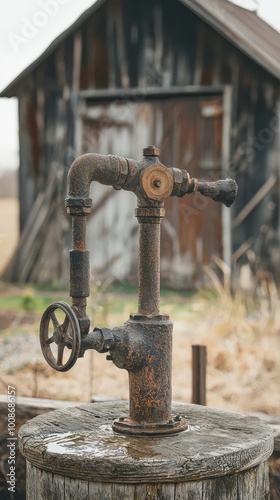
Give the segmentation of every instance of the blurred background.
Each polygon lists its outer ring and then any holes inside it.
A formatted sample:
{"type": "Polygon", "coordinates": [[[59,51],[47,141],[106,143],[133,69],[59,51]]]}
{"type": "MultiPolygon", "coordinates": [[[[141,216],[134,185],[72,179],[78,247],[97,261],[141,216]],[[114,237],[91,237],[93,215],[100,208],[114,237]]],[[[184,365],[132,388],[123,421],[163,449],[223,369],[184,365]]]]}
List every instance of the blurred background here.
{"type": "MultiPolygon", "coordinates": [[[[163,306],[175,316],[175,358],[174,387],[174,398],[190,399],[190,380],[187,374],[191,362],[189,345],[195,341],[208,344],[209,380],[208,391],[210,404],[237,409],[279,412],[280,404],[276,381],[280,369],[273,343],[278,346],[279,226],[279,43],[280,15],[277,0],[239,1],[216,0],[205,17],[198,15],[192,1],[174,2],[156,0],[152,8],[148,1],[140,4],[118,1],[29,0],[25,2],[11,1],[2,8],[1,24],[0,173],[0,271],[2,275],[0,302],[0,328],[3,333],[1,361],[17,380],[18,370],[26,367],[29,379],[19,389],[21,395],[88,400],[97,389],[101,394],[109,390],[103,369],[95,369],[99,380],[95,388],[91,374],[86,392],[80,393],[79,371],[74,375],[71,395],[59,386],[70,375],[55,375],[44,365],[34,334],[45,306],[60,296],[68,301],[68,252],[71,247],[70,223],[64,207],[67,172],[74,158],[84,152],[110,153],[138,159],[147,143],[154,143],[162,149],[161,162],[184,168],[197,177],[212,180],[227,176],[235,177],[239,186],[238,198],[230,211],[199,196],[166,200],[166,216],[162,224],[162,274],[163,306]],[[40,372],[56,378],[56,385],[37,380],[40,372]],[[261,391],[270,380],[271,392],[261,391]],[[270,339],[261,333],[269,327],[270,339]],[[30,361],[30,341],[34,349],[30,361]]],[[[89,220],[88,245],[91,250],[91,272],[93,295],[88,306],[95,321],[113,326],[137,309],[137,222],[133,214],[135,203],[133,194],[98,185],[93,188],[93,211],[89,220]]],[[[126,385],[107,363],[108,377],[116,380],[117,388],[109,391],[124,398],[126,385]]],[[[85,369],[93,371],[92,353],[85,369]]],[[[104,362],[97,356],[97,365],[104,362]]]]}
{"type": "MultiPolygon", "coordinates": [[[[229,177],[236,179],[240,191],[231,210],[198,196],[166,200],[166,216],[163,221],[161,249],[162,297],[161,307],[174,321],[173,399],[187,402],[192,401],[191,346],[197,343],[207,347],[207,404],[218,408],[256,413],[280,419],[279,377],[280,319],[279,295],[280,273],[280,129],[279,125],[280,109],[280,13],[279,0],[214,0],[160,0],[133,2],[126,0],[25,0],[10,0],[1,6],[0,29],[0,341],[0,393],[6,394],[7,385],[16,386],[17,396],[68,401],[82,401],[128,397],[127,373],[106,362],[103,355],[88,351],[70,372],[57,373],[44,360],[39,347],[38,329],[42,313],[51,302],[62,300],[70,303],[68,288],[69,275],[68,252],[71,247],[71,227],[64,205],[67,173],[73,160],[82,153],[95,152],[141,159],[143,147],[153,143],[161,149],[161,163],[188,170],[192,176],[207,180],[229,177]]],[[[88,223],[88,246],[91,251],[91,296],[87,304],[93,325],[113,327],[122,324],[137,310],[137,222],[134,216],[135,195],[96,184],[92,189],[93,207],[88,223]]],[[[5,467],[0,464],[0,490],[5,491],[5,467]]]]}
{"type": "MultiPolygon", "coordinates": [[[[245,336],[251,347],[252,335],[268,320],[274,325],[271,331],[278,332],[279,238],[279,67],[277,57],[279,43],[280,13],[277,0],[237,1],[217,0],[217,5],[210,6],[210,25],[198,15],[191,2],[156,1],[152,9],[149,3],[133,4],[97,1],[49,0],[31,0],[24,2],[12,1],[2,7],[1,25],[0,172],[0,227],[2,328],[18,334],[19,324],[29,329],[53,294],[67,294],[68,278],[68,251],[71,246],[70,222],[64,207],[67,171],[74,158],[84,152],[110,153],[139,159],[146,144],[153,142],[162,149],[161,161],[165,164],[188,169],[192,175],[209,180],[229,175],[238,181],[239,195],[231,211],[198,196],[166,201],[166,216],[162,225],[162,256],[161,265],[163,289],[170,299],[166,307],[172,309],[173,295],[183,307],[176,309],[180,324],[180,316],[186,314],[183,324],[189,323],[190,307],[196,323],[207,298],[213,310],[206,320],[207,328],[194,328],[203,338],[213,324],[217,339],[231,337],[226,349],[234,348],[231,355],[221,354],[212,337],[214,362],[241,379],[232,365],[240,362],[245,336]],[[240,333],[232,317],[240,310],[240,333]],[[229,317],[220,318],[220,304],[228,310],[229,317]]],[[[115,312],[128,315],[132,297],[136,307],[137,267],[137,223],[133,215],[135,195],[98,185],[93,190],[93,212],[89,222],[88,246],[92,251],[92,282],[96,295],[91,306],[93,315],[104,314],[105,322],[116,321],[115,312]],[[119,311],[117,295],[128,293],[124,311],[119,311]]],[[[269,347],[270,354],[263,360],[268,372],[276,370],[273,350],[269,347]]],[[[280,401],[275,396],[264,409],[278,411],[280,401]]],[[[40,394],[36,381],[35,388],[21,387],[22,394],[40,394]]],[[[229,396],[219,403],[212,392],[213,403],[234,407],[229,396]]],[[[177,397],[185,397],[189,389],[179,384],[177,397]]],[[[86,399],[94,391],[90,381],[86,399]]],[[[244,405],[249,402],[245,390],[244,405]]]]}

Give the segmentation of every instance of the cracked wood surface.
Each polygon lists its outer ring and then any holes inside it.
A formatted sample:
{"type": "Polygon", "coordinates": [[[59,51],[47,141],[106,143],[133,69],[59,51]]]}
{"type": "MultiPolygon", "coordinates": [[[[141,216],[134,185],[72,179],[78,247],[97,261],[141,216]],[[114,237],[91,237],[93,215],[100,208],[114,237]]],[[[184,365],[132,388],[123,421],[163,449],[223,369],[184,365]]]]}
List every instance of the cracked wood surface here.
{"type": "Polygon", "coordinates": [[[182,433],[170,436],[149,438],[134,437],[115,434],[110,427],[114,419],[127,414],[128,408],[127,402],[113,402],[93,404],[83,404],[74,408],[61,409],[36,417],[21,427],[19,434],[20,449],[25,458],[35,467],[60,475],[92,482],[121,483],[147,483],[199,481],[204,479],[229,475],[258,466],[268,459],[273,449],[273,438],[271,430],[257,418],[235,413],[193,405],[173,405],[173,414],[180,414],[189,421],[189,429],[182,433]]]}

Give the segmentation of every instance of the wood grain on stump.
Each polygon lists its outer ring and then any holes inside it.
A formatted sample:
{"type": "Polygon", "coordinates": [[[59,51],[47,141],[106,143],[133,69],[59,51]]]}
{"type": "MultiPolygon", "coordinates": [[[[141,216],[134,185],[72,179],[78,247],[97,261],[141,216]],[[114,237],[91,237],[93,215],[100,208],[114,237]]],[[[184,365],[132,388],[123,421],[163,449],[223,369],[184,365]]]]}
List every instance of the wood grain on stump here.
{"type": "Polygon", "coordinates": [[[193,405],[173,405],[173,415],[179,414],[189,421],[189,430],[176,435],[161,437],[133,437],[116,434],[111,430],[112,421],[122,415],[127,415],[128,409],[126,402],[109,402],[95,404],[84,404],[74,408],[63,409],[39,416],[28,422],[20,429],[19,436],[20,450],[28,461],[27,496],[29,500],[60,498],[99,499],[146,499],[152,500],[159,499],[232,500],[236,499],[261,500],[267,499],[269,490],[267,461],[273,450],[273,436],[268,426],[255,417],[248,417],[240,414],[193,405]]]}

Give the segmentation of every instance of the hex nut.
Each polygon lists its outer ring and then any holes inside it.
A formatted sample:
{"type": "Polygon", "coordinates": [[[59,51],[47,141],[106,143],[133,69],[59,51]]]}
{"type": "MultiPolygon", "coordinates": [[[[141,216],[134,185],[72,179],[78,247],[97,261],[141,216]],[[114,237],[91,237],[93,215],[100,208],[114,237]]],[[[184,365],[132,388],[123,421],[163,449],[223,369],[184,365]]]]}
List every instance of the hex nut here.
{"type": "Polygon", "coordinates": [[[143,149],[143,156],[159,156],[161,152],[161,150],[153,145],[150,145],[143,149]]]}
{"type": "Polygon", "coordinates": [[[90,320],[88,316],[86,316],[82,318],[78,318],[79,325],[80,327],[82,337],[86,336],[88,334],[90,326],[90,320]]]}
{"type": "Polygon", "coordinates": [[[176,196],[180,195],[182,182],[183,180],[183,171],[177,168],[172,168],[173,178],[173,188],[172,195],[176,195],[176,196]]]}

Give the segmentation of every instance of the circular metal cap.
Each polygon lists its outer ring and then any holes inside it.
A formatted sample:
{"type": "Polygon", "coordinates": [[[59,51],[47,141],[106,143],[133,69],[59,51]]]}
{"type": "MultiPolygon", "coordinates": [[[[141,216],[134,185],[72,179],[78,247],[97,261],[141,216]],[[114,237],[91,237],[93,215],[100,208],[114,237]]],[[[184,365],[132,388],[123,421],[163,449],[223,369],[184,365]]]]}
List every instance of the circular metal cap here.
{"type": "Polygon", "coordinates": [[[158,201],[162,201],[170,195],[173,189],[173,177],[169,169],[164,166],[160,164],[155,164],[146,168],[142,171],[141,180],[141,184],[144,191],[148,198],[152,200],[158,201]]]}

